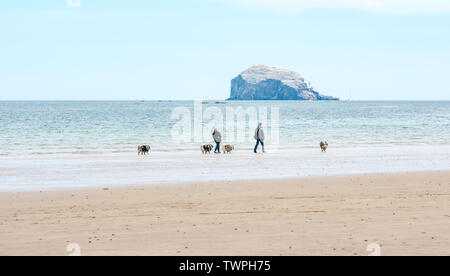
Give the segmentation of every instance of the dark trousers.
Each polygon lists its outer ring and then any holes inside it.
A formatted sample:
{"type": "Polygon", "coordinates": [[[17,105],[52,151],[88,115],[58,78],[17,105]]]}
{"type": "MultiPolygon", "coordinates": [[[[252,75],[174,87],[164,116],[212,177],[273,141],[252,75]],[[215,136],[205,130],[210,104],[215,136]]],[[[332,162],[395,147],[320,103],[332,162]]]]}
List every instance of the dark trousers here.
{"type": "Polygon", "coordinates": [[[216,146],[215,151],[216,152],[220,153],[220,142],[216,142],[216,146]]]}
{"type": "Polygon", "coordinates": [[[263,145],[262,146],[263,153],[265,151],[264,148],[264,142],[262,140],[258,139],[257,138],[257,142],[255,147],[254,150],[255,154],[257,152],[259,144],[263,145]]]}

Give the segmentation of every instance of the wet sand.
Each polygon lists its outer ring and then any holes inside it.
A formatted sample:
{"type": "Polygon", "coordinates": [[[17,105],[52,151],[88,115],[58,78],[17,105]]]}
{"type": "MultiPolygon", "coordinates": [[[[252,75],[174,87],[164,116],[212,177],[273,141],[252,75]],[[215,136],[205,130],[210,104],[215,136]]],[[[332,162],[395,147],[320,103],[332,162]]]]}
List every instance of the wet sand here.
{"type": "Polygon", "coordinates": [[[382,174],[276,180],[233,181],[142,187],[91,189],[75,191],[0,193],[0,255],[70,255],[66,250],[68,244],[75,243],[80,245],[82,255],[298,255],[368,255],[367,246],[373,242],[381,245],[381,255],[450,255],[450,171],[390,174],[382,174]]]}
{"type": "Polygon", "coordinates": [[[286,148],[278,150],[267,149],[267,154],[253,154],[251,149],[246,150],[238,149],[231,154],[212,155],[202,155],[201,151],[152,152],[146,156],[138,156],[135,151],[113,154],[76,154],[34,155],[18,154],[0,158],[0,191],[50,191],[60,189],[80,189],[114,187],[145,186],[167,184],[180,184],[191,182],[261,180],[286,178],[295,179],[309,177],[327,177],[341,175],[384,173],[397,173],[413,171],[422,171],[427,172],[448,170],[450,162],[450,145],[418,146],[392,146],[342,147],[330,147],[326,153],[322,153],[318,146],[313,148],[286,148]]]}

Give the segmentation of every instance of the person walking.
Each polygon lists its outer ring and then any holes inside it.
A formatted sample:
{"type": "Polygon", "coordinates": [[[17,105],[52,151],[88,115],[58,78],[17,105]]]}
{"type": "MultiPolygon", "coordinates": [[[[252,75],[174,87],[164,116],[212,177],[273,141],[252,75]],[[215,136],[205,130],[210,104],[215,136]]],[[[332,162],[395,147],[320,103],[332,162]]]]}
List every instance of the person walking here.
{"type": "Polygon", "coordinates": [[[220,154],[220,145],[222,141],[222,136],[219,130],[216,128],[213,133],[212,135],[214,140],[216,144],[216,147],[214,153],[216,153],[220,154]]]}
{"type": "Polygon", "coordinates": [[[265,137],[264,132],[262,128],[262,123],[259,123],[258,127],[255,131],[255,135],[254,137],[256,141],[257,139],[256,145],[254,149],[254,153],[257,153],[257,151],[260,143],[262,147],[262,152],[265,153],[264,147],[264,143],[265,137]]]}

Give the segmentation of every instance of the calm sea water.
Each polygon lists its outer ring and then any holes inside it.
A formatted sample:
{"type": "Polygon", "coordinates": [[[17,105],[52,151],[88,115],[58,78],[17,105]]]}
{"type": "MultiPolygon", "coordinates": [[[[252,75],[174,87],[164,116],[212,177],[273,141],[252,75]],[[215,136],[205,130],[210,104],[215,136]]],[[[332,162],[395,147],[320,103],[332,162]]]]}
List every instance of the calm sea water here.
{"type": "MultiPolygon", "coordinates": [[[[178,107],[185,107],[193,112],[194,102],[180,101],[169,102],[0,102],[0,155],[5,156],[19,154],[49,154],[72,153],[86,154],[136,151],[136,146],[140,144],[150,144],[155,151],[169,151],[198,149],[199,143],[194,141],[181,144],[175,143],[171,133],[178,120],[172,119],[171,114],[178,107]]],[[[316,147],[320,141],[326,140],[335,147],[343,147],[406,144],[410,145],[421,144],[433,145],[438,144],[450,144],[450,102],[270,102],[228,102],[224,104],[217,104],[213,100],[208,104],[203,104],[203,111],[211,107],[220,109],[226,115],[226,108],[269,107],[269,122],[270,118],[270,107],[279,107],[279,130],[281,147],[316,147]]],[[[242,148],[251,147],[251,141],[244,141],[238,145],[242,148]]],[[[208,120],[204,120],[204,125],[208,125],[208,120]]],[[[249,126],[251,133],[255,127],[249,126]]],[[[268,125],[267,132],[272,131],[268,125]]]]}

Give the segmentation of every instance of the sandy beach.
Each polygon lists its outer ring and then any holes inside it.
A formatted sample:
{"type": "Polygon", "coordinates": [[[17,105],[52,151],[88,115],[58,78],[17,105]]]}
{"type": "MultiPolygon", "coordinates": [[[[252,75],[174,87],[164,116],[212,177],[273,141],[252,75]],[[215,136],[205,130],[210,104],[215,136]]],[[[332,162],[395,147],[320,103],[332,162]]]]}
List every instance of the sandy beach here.
{"type": "Polygon", "coordinates": [[[35,192],[4,192],[0,194],[0,255],[68,255],[67,244],[76,243],[80,245],[82,255],[326,255],[368,255],[367,246],[373,242],[381,245],[381,255],[450,255],[450,171],[390,174],[375,174],[270,180],[234,181],[141,187],[88,189],[75,191],[35,192]]]}

